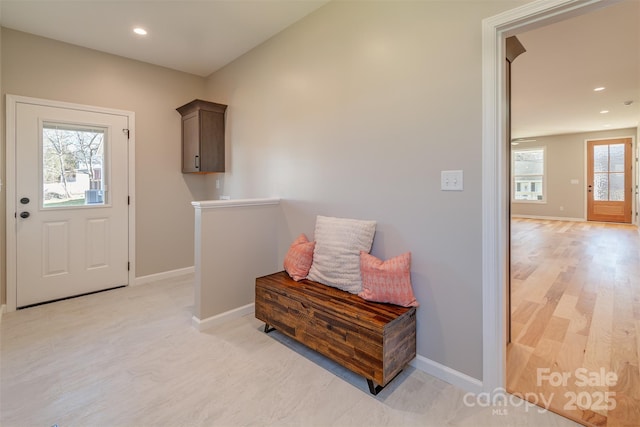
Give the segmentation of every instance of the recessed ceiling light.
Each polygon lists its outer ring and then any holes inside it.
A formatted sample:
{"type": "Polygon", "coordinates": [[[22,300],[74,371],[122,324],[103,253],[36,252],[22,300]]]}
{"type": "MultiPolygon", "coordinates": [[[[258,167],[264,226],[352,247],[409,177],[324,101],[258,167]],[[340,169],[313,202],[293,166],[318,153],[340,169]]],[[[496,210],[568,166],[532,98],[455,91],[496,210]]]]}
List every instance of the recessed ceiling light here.
{"type": "Polygon", "coordinates": [[[603,127],[611,127],[611,125],[609,124],[603,124],[603,127]]]}
{"type": "Polygon", "coordinates": [[[609,113],[609,110],[604,110],[600,111],[601,114],[605,114],[609,113]]]}
{"type": "Polygon", "coordinates": [[[605,87],[597,87],[593,89],[595,92],[599,92],[605,90],[605,87]]]}
{"type": "Polygon", "coordinates": [[[133,32],[139,35],[147,35],[147,31],[144,29],[140,27],[137,27],[133,29],[133,32]]]}

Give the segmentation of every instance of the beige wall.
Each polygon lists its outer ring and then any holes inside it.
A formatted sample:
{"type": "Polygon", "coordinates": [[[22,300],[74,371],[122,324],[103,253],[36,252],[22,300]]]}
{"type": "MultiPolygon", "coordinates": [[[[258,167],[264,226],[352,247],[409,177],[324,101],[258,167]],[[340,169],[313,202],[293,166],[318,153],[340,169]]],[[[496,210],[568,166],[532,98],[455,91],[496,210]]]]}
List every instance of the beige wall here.
{"type": "Polygon", "coordinates": [[[520,143],[516,148],[546,147],[547,163],[547,198],[546,203],[512,203],[512,214],[526,216],[556,217],[576,219],[586,219],[586,186],[585,182],[586,174],[586,140],[593,139],[612,138],[624,136],[635,137],[637,132],[636,128],[540,137],[535,137],[536,141],[520,143]],[[578,179],[578,184],[571,184],[572,179],[578,179]]]}
{"type": "MultiPolygon", "coordinates": [[[[194,214],[190,201],[210,198],[205,177],[181,174],[181,162],[180,117],[175,108],[204,94],[205,79],[195,76],[3,28],[2,33],[2,101],[4,106],[6,93],[11,94],[135,111],[136,127],[136,273],[137,277],[193,266],[194,232],[194,214]]],[[[0,228],[4,231],[5,200],[3,194],[2,200],[0,228]]],[[[3,130],[1,152],[5,151],[5,134],[3,130]]],[[[5,287],[3,282],[2,294],[4,299],[5,287]]]]}
{"type": "MultiPolygon", "coordinates": [[[[4,144],[5,126],[5,101],[4,96],[1,96],[0,103],[0,179],[2,186],[0,189],[0,305],[5,303],[6,299],[6,258],[5,254],[6,230],[6,184],[5,161],[5,148],[4,144]]],[[[3,94],[2,73],[2,32],[0,27],[0,95],[3,94]]]]}
{"type": "Polygon", "coordinates": [[[316,214],[371,219],[378,221],[373,253],[385,259],[409,250],[413,255],[412,275],[414,290],[421,305],[418,311],[418,354],[476,378],[482,379],[481,206],[481,116],[481,19],[527,2],[443,2],[332,2],[208,78],[207,98],[228,104],[228,167],[222,191],[233,198],[278,196],[284,199],[282,205],[291,241],[300,231],[312,236],[316,214]],[[440,170],[464,169],[464,192],[440,192],[440,170]]]}

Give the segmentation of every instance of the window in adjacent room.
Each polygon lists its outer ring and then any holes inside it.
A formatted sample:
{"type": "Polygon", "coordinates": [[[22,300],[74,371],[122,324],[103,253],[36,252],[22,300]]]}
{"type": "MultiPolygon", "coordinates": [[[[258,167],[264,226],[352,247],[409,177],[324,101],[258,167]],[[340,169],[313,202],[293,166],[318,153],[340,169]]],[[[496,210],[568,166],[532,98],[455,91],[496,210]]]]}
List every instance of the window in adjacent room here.
{"type": "Polygon", "coordinates": [[[546,202],[546,158],[545,147],[537,147],[533,148],[512,149],[512,202],[533,202],[542,203],[546,202]]]}

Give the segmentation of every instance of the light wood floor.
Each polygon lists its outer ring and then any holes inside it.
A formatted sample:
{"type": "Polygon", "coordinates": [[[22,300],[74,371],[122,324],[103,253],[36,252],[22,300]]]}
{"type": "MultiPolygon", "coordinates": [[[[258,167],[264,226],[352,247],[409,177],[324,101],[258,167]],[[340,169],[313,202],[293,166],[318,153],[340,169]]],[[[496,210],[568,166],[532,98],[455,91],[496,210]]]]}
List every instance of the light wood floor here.
{"type": "Polygon", "coordinates": [[[635,226],[615,224],[514,219],[512,225],[512,343],[508,349],[508,391],[545,396],[552,401],[549,408],[588,425],[605,426],[640,426],[640,234],[635,226]],[[548,368],[550,376],[545,378],[539,368],[548,368]],[[610,410],[615,399],[615,409],[610,410]]]}
{"type": "Polygon", "coordinates": [[[575,423],[550,412],[542,412],[517,400],[499,408],[482,406],[464,391],[410,367],[375,397],[370,395],[363,379],[276,332],[264,335],[261,323],[249,315],[199,333],[191,325],[193,294],[193,275],[140,286],[125,288],[5,314],[0,324],[0,423],[3,427],[58,426],[106,427],[143,426],[419,426],[525,426],[576,427],[575,423]]]}

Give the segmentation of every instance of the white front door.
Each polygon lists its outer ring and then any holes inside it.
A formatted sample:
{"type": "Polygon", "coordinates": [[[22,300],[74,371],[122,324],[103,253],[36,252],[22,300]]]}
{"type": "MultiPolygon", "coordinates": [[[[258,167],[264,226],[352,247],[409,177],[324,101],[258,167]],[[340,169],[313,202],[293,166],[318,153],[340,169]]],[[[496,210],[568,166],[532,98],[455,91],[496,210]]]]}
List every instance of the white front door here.
{"type": "Polygon", "coordinates": [[[129,119],[127,115],[122,115],[26,102],[17,102],[15,109],[15,141],[7,141],[7,145],[15,142],[16,280],[16,308],[111,288],[128,284],[128,137],[129,119]]]}

